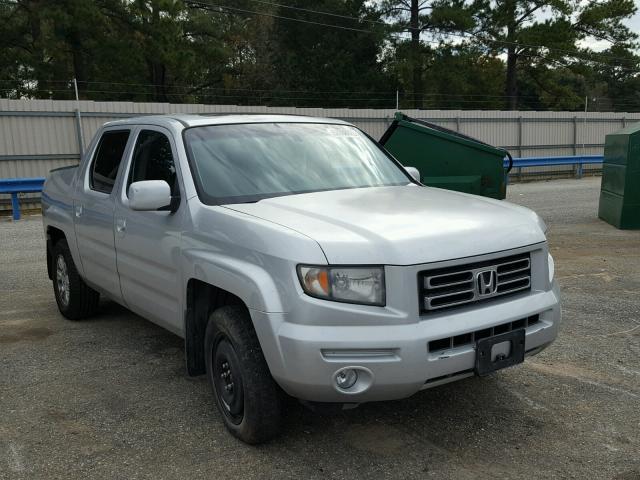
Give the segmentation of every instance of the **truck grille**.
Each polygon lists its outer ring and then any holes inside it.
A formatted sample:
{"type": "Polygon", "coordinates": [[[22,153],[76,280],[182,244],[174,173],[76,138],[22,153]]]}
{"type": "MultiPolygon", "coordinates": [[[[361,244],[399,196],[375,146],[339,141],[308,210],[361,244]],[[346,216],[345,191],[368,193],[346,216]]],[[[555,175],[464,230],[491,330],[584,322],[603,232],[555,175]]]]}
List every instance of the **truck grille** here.
{"type": "Polygon", "coordinates": [[[421,311],[426,312],[454,307],[474,302],[482,301],[501,296],[519,293],[530,289],[531,283],[531,274],[530,253],[525,253],[488,261],[421,272],[419,274],[420,295],[422,303],[421,311]]]}

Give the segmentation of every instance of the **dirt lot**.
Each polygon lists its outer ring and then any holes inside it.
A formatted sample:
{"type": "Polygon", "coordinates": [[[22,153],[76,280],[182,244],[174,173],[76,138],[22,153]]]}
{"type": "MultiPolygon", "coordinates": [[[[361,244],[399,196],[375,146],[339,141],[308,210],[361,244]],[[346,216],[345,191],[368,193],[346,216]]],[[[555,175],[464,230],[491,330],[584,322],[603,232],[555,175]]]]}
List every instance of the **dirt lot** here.
{"type": "Polygon", "coordinates": [[[516,185],[510,187],[510,200],[536,209],[550,226],[550,241],[563,294],[564,321],[558,341],[543,353],[522,365],[483,379],[473,378],[421,393],[404,401],[370,404],[336,416],[322,417],[294,404],[288,409],[283,437],[261,448],[243,445],[224,432],[205,379],[185,377],[181,339],[109,302],[104,304],[101,315],[87,322],[68,322],[59,315],[46,274],[41,217],[29,217],[17,223],[0,219],[0,478],[191,478],[237,479],[242,478],[427,478],[447,479],[508,478],[541,478],[640,479],[640,231],[619,231],[596,218],[599,178],[516,185]]]}

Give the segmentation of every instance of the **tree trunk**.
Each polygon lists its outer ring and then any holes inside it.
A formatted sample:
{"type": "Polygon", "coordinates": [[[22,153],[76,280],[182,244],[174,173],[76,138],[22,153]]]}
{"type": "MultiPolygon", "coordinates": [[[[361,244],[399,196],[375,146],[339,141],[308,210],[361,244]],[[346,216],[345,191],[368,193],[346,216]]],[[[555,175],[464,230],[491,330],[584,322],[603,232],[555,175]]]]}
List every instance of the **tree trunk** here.
{"type": "Polygon", "coordinates": [[[516,110],[518,105],[517,76],[517,55],[515,50],[515,46],[509,46],[507,53],[506,87],[505,92],[507,96],[507,106],[509,110],[516,110]]]}
{"type": "MultiPolygon", "coordinates": [[[[42,35],[41,20],[39,11],[41,7],[39,0],[24,0],[18,3],[27,11],[28,25],[29,31],[31,38],[30,52],[35,60],[35,65],[34,74],[36,81],[38,90],[46,91],[50,89],[51,85],[45,70],[46,62],[44,49],[42,43],[42,35]]],[[[43,92],[39,92],[39,95],[45,96],[43,92]]]]}
{"type": "Polygon", "coordinates": [[[420,36],[419,13],[419,0],[411,0],[410,33],[411,31],[411,54],[412,76],[413,101],[414,107],[417,109],[423,107],[422,94],[422,68],[420,56],[420,36]]]}
{"type": "Polygon", "coordinates": [[[82,39],[77,31],[74,31],[68,36],[67,41],[70,46],[72,57],[74,77],[77,81],[78,95],[80,99],[87,99],[86,91],[87,89],[87,77],[85,61],[82,49],[82,39]]]}
{"type": "Polygon", "coordinates": [[[507,65],[506,78],[505,93],[507,97],[507,106],[508,110],[516,110],[518,105],[517,76],[517,63],[518,55],[516,49],[516,31],[517,27],[516,22],[516,0],[509,0],[506,4],[508,17],[507,26],[507,40],[508,44],[507,53],[507,65]]]}
{"type": "MultiPolygon", "coordinates": [[[[152,58],[147,58],[150,76],[154,91],[154,101],[159,102],[169,102],[166,81],[167,81],[166,68],[165,64],[160,61],[159,62],[157,57],[152,58]]],[[[160,9],[159,2],[153,1],[151,6],[152,10],[151,23],[149,31],[152,36],[160,24],[160,9]]]]}
{"type": "Polygon", "coordinates": [[[154,94],[153,100],[157,102],[169,102],[166,86],[166,67],[161,63],[155,62],[152,60],[147,60],[150,75],[150,79],[153,86],[154,94]]]}

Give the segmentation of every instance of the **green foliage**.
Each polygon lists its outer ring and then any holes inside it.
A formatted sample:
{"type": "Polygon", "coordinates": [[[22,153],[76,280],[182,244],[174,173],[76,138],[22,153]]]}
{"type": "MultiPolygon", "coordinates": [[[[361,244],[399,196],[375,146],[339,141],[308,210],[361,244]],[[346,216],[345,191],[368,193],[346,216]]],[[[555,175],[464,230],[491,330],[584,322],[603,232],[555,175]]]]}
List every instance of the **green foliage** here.
{"type": "MultiPolygon", "coordinates": [[[[271,41],[270,48],[259,58],[264,61],[261,69],[270,80],[270,86],[275,92],[263,92],[260,98],[266,104],[300,104],[302,100],[307,106],[376,106],[389,107],[392,98],[388,96],[378,101],[377,91],[384,90],[388,91],[393,88],[388,79],[381,71],[378,58],[386,30],[378,23],[380,16],[367,5],[365,0],[352,0],[346,2],[342,0],[298,0],[287,4],[302,8],[329,12],[342,16],[327,19],[333,24],[354,30],[337,30],[321,25],[298,22],[280,18],[274,19],[270,31],[265,33],[271,41]],[[353,92],[346,95],[336,92],[353,92]],[[354,21],[343,17],[359,19],[354,21]]],[[[303,11],[288,10],[280,13],[288,17],[303,20],[311,17],[303,11]]]]}
{"type": "Polygon", "coordinates": [[[504,63],[492,56],[484,55],[480,48],[462,45],[459,46],[443,46],[435,50],[431,66],[426,73],[427,83],[432,89],[432,94],[426,97],[426,107],[438,109],[478,109],[482,110],[499,109],[503,106],[502,93],[504,89],[504,63]]]}
{"type": "Polygon", "coordinates": [[[576,0],[554,0],[546,3],[535,0],[474,0],[472,8],[479,20],[473,34],[496,55],[506,53],[505,106],[511,109],[523,107],[523,99],[518,95],[519,85],[533,82],[539,85],[539,96],[543,106],[550,91],[555,91],[551,98],[556,98],[559,92],[567,102],[553,103],[566,106],[576,104],[575,99],[567,100],[575,91],[558,79],[567,79],[566,67],[578,64],[586,59],[595,62],[608,59],[608,55],[594,55],[588,49],[580,48],[580,42],[588,39],[605,40],[631,48],[636,37],[623,23],[624,19],[630,17],[636,10],[632,0],[606,0],[602,2],[583,2],[576,0]]]}
{"type": "Polygon", "coordinates": [[[589,109],[640,111],[640,67],[635,34],[623,22],[636,12],[634,0],[602,0],[595,2],[556,0],[544,3],[537,0],[57,0],[0,0],[0,97],[74,99],[72,79],[77,79],[81,99],[219,103],[263,105],[392,108],[399,92],[400,107],[482,109],[503,108],[581,110],[589,97],[589,109]],[[599,53],[590,47],[597,41],[610,46],[599,53]]]}

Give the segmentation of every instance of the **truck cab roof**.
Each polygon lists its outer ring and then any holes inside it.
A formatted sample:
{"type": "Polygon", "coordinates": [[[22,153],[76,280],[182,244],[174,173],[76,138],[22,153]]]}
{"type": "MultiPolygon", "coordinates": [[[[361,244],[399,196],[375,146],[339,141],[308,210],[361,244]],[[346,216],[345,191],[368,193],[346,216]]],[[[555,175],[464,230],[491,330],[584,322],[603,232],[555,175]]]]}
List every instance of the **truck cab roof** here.
{"type": "Polygon", "coordinates": [[[327,118],[296,115],[278,114],[222,114],[218,115],[214,114],[198,115],[200,114],[169,114],[157,115],[151,114],[149,115],[133,117],[114,121],[106,123],[105,126],[129,125],[138,125],[143,124],[147,125],[168,126],[173,126],[177,123],[181,124],[184,128],[199,126],[231,124],[260,123],[316,123],[331,124],[352,125],[342,120],[327,118]]]}

